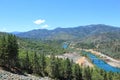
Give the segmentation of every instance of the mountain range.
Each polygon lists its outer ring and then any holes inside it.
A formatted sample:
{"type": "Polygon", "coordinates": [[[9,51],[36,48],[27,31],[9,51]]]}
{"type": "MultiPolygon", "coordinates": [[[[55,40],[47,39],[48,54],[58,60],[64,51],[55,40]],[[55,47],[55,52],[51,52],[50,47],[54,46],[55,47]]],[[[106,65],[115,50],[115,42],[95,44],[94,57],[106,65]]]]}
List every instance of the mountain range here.
{"type": "Polygon", "coordinates": [[[100,40],[105,39],[105,40],[108,39],[108,40],[111,39],[120,39],[120,28],[118,27],[111,26],[102,24],[95,24],[97,25],[92,25],[80,26],[72,28],[57,28],[53,30],[41,29],[31,30],[31,31],[14,34],[20,37],[27,38],[39,39],[44,40],[75,40],[88,39],[88,38],[100,40]]]}

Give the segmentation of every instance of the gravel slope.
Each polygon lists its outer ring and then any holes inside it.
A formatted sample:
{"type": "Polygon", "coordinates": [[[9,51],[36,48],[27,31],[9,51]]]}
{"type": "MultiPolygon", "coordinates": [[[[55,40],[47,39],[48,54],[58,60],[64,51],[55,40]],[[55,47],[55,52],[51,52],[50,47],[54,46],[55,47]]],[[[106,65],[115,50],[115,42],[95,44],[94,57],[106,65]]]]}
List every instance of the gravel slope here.
{"type": "Polygon", "coordinates": [[[9,72],[4,70],[0,69],[0,80],[52,80],[50,78],[46,77],[42,78],[31,75],[27,74],[27,76],[23,75],[20,75],[9,72]]]}

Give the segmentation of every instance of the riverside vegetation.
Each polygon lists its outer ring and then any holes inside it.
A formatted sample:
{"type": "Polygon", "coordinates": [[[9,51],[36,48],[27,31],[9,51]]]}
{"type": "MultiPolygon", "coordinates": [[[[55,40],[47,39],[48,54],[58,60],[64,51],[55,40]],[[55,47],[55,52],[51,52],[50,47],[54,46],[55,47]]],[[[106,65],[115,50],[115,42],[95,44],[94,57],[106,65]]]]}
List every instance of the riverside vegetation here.
{"type": "MultiPolygon", "coordinates": [[[[106,71],[97,68],[81,67],[77,64],[73,63],[72,61],[67,58],[67,59],[56,58],[55,55],[59,53],[60,54],[66,50],[62,49],[58,50],[53,47],[52,49],[52,47],[48,45],[46,47],[41,41],[41,47],[37,50],[28,48],[24,49],[25,47],[26,46],[21,47],[21,43],[24,43],[20,41],[16,36],[10,34],[6,34],[0,37],[0,66],[5,67],[10,71],[17,73],[26,73],[24,72],[38,76],[42,76],[43,77],[47,76],[56,80],[119,80],[120,78],[120,74],[118,73],[108,72],[104,72],[106,71]],[[49,57],[45,56],[48,54],[51,56],[49,57]],[[37,51],[40,49],[40,50],[38,53],[37,51]]],[[[51,46],[53,43],[55,47],[56,43],[53,42],[52,41],[51,46]]],[[[31,45],[32,47],[33,47],[33,45],[31,45]]],[[[35,48],[37,45],[36,46],[34,45],[35,48]]],[[[48,44],[50,44],[49,42],[48,44]]],[[[32,41],[31,42],[32,44],[32,41]]],[[[27,45],[27,42],[26,43],[27,45]]]]}

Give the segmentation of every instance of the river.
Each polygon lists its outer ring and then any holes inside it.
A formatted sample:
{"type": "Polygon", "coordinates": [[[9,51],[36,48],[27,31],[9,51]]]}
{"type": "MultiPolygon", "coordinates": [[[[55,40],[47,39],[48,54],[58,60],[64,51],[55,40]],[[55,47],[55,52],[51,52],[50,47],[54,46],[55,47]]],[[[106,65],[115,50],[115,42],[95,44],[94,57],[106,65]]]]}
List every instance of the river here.
{"type": "Polygon", "coordinates": [[[66,49],[67,47],[68,49],[68,43],[64,43],[62,46],[62,48],[66,49]]]}
{"type": "Polygon", "coordinates": [[[89,52],[84,52],[83,50],[83,54],[85,54],[89,57],[93,64],[95,64],[97,67],[106,71],[116,72],[120,72],[120,69],[112,66],[106,63],[106,62],[99,58],[96,58],[98,57],[93,54],[89,52]]]}

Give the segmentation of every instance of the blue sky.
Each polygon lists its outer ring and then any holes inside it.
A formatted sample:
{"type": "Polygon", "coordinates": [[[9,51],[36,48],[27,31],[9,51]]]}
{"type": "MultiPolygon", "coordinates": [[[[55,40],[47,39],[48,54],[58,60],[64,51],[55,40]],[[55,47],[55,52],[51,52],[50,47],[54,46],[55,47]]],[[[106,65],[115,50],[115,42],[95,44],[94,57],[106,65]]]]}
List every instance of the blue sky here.
{"type": "Polygon", "coordinates": [[[70,27],[75,27],[84,25],[95,24],[104,24],[116,26],[120,27],[120,0],[0,0],[0,31],[10,32],[15,31],[19,31],[23,32],[24,31],[28,31],[34,29],[53,29],[57,27],[65,27],[63,28],[70,27]]]}

